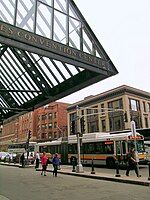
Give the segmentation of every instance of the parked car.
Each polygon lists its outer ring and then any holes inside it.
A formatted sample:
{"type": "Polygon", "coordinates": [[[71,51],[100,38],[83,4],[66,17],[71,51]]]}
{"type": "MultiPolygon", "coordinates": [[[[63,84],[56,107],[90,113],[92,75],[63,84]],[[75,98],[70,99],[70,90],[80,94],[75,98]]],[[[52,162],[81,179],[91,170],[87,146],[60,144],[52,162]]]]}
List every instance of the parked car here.
{"type": "Polygon", "coordinates": [[[5,161],[5,157],[10,154],[7,152],[0,152],[0,161],[5,161]]]}

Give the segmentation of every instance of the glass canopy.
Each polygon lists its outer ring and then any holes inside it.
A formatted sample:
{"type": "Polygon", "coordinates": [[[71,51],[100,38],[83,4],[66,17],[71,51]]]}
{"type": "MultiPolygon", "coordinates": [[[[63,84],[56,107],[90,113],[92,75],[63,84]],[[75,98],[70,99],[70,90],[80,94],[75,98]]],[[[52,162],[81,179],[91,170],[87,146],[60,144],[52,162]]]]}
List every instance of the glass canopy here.
{"type": "Polygon", "coordinates": [[[21,111],[28,111],[52,101],[56,100],[72,93],[89,85],[109,77],[118,73],[118,72],[100,43],[94,34],[81,13],[75,4],[73,0],[0,0],[0,85],[0,122],[21,111]]]}

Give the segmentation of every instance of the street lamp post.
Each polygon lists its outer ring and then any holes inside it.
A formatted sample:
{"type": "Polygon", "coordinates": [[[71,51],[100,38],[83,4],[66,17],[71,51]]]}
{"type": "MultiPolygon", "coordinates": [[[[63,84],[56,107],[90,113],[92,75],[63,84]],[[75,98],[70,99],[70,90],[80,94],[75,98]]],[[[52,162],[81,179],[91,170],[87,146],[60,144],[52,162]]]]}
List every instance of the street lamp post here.
{"type": "Polygon", "coordinates": [[[134,139],[135,152],[137,167],[138,173],[139,175],[139,164],[138,166],[139,160],[137,148],[136,134],[136,126],[134,121],[131,121],[131,129],[134,139]]]}
{"type": "Polygon", "coordinates": [[[77,144],[78,156],[76,170],[77,173],[83,173],[84,172],[83,167],[81,162],[80,149],[80,140],[83,138],[80,138],[81,133],[80,120],[80,115],[79,108],[77,105],[77,136],[76,134],[77,138],[77,144]]]}

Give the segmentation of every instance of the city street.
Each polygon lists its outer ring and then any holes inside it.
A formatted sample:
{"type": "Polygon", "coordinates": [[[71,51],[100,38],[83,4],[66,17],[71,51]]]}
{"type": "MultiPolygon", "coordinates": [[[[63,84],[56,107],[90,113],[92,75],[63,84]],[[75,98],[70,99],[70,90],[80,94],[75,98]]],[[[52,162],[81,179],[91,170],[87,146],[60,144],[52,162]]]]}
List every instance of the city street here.
{"type": "Polygon", "coordinates": [[[49,200],[47,199],[54,200],[75,200],[79,199],[79,200],[83,199],[90,200],[115,200],[119,199],[124,200],[149,200],[150,192],[150,187],[135,185],[124,183],[111,182],[102,180],[95,180],[87,178],[71,176],[69,175],[58,174],[57,178],[53,177],[51,173],[47,173],[46,177],[40,175],[40,172],[35,170],[34,168],[22,168],[7,166],[0,166],[0,200],[49,200]]]}

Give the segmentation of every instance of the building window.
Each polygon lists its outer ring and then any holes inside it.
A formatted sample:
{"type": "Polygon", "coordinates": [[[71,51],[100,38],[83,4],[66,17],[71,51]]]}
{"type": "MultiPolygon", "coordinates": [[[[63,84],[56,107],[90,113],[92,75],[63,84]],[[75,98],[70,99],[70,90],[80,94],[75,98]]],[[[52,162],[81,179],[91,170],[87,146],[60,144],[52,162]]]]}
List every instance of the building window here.
{"type": "Polygon", "coordinates": [[[48,138],[51,139],[52,139],[52,132],[49,132],[48,134],[48,138]]]}
{"type": "Polygon", "coordinates": [[[84,110],[81,110],[81,115],[84,116],[84,110]]]}
{"type": "Polygon", "coordinates": [[[145,113],[146,111],[146,106],[144,101],[143,103],[143,109],[145,113]]]}
{"type": "Polygon", "coordinates": [[[52,120],[52,113],[49,113],[48,115],[48,119],[52,120]]]}
{"type": "Polygon", "coordinates": [[[87,109],[87,126],[89,134],[91,132],[98,132],[99,130],[98,122],[99,124],[98,118],[98,114],[95,113],[98,113],[98,106],[93,106],[95,107],[91,107],[91,109],[87,109]]]}
{"type": "Polygon", "coordinates": [[[106,130],[106,120],[101,120],[102,132],[105,132],[106,130]]]}
{"type": "Polygon", "coordinates": [[[42,117],[42,120],[45,120],[46,119],[46,115],[42,115],[41,119],[42,117]]]}
{"type": "Polygon", "coordinates": [[[104,115],[105,113],[104,104],[101,104],[101,115],[104,115]]]}
{"type": "Polygon", "coordinates": [[[58,117],[57,116],[57,112],[54,112],[54,118],[58,117]]]}
{"type": "Polygon", "coordinates": [[[73,121],[75,121],[77,116],[76,111],[75,113],[71,113],[70,116],[70,122],[73,121]]]}
{"type": "Polygon", "coordinates": [[[44,139],[46,138],[46,133],[42,133],[41,138],[44,139]]]}
{"type": "Polygon", "coordinates": [[[148,103],[148,112],[150,112],[150,103],[148,103]]]}
{"type": "Polygon", "coordinates": [[[57,128],[57,122],[54,122],[54,128],[57,128]]]}
{"type": "Polygon", "coordinates": [[[109,119],[109,123],[110,131],[119,131],[124,129],[124,124],[122,115],[118,116],[110,117],[109,119]]]}
{"type": "Polygon", "coordinates": [[[58,132],[54,132],[54,139],[57,139],[58,138],[57,133],[58,132]]]}
{"type": "Polygon", "coordinates": [[[48,126],[49,129],[53,128],[52,127],[52,123],[49,123],[48,126]]]}
{"type": "Polygon", "coordinates": [[[133,99],[129,99],[129,102],[130,110],[136,111],[140,111],[140,105],[138,100],[133,99]]]}
{"type": "Polygon", "coordinates": [[[149,118],[145,117],[145,127],[148,128],[149,127],[148,124],[148,119],[149,118]]]}
{"type": "Polygon", "coordinates": [[[108,102],[108,108],[119,109],[123,109],[123,103],[122,99],[119,99],[114,101],[108,102]]]}
{"type": "Polygon", "coordinates": [[[88,131],[89,133],[94,132],[98,132],[99,131],[98,126],[98,121],[94,121],[92,122],[88,122],[87,126],[88,124],[88,131]]]}
{"type": "Polygon", "coordinates": [[[46,128],[45,124],[42,124],[41,127],[41,129],[45,129],[46,128]]]}

